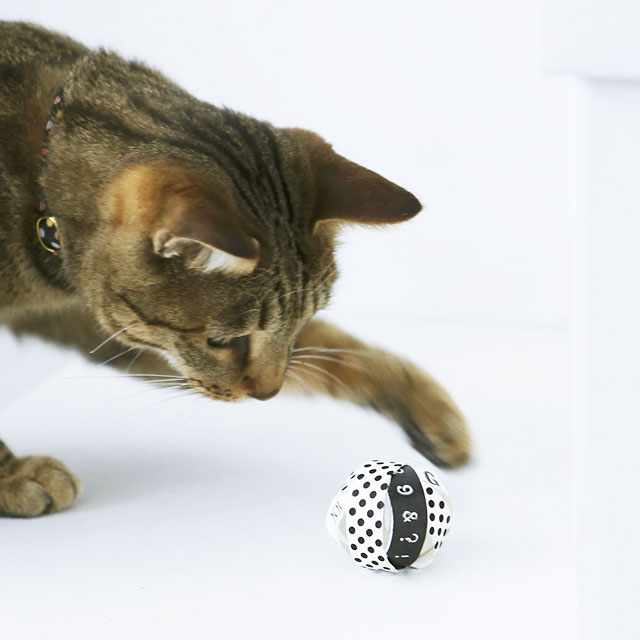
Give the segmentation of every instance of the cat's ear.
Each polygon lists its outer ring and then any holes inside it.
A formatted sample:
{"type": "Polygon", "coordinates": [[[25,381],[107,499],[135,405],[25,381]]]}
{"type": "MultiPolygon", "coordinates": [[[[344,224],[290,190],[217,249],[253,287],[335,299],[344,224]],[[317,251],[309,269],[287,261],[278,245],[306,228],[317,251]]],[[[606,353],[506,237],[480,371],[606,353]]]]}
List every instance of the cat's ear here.
{"type": "Polygon", "coordinates": [[[239,275],[250,273],[255,269],[259,258],[259,244],[255,239],[248,235],[234,218],[233,212],[221,205],[191,193],[178,192],[166,195],[164,203],[152,237],[154,252],[165,258],[181,257],[189,268],[195,269],[206,273],[216,271],[239,275]]]}
{"type": "Polygon", "coordinates": [[[316,201],[314,209],[314,228],[319,223],[329,220],[341,221],[364,224],[388,224],[405,221],[416,215],[422,208],[421,204],[411,193],[376,173],[346,159],[333,151],[332,147],[317,134],[299,129],[291,130],[296,139],[306,148],[310,160],[316,191],[316,201]]]}

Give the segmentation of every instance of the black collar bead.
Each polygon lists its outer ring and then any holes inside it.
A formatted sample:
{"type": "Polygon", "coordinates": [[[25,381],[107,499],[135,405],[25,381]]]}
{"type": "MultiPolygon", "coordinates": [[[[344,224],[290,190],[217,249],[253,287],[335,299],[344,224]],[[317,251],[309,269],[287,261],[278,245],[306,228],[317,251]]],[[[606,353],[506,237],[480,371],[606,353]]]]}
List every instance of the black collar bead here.
{"type": "Polygon", "coordinates": [[[51,216],[47,217],[40,217],[37,221],[37,227],[36,229],[40,243],[44,249],[52,253],[58,253],[61,249],[61,244],[55,217],[51,216]]]}
{"type": "MultiPolygon", "coordinates": [[[[36,223],[36,231],[38,239],[41,245],[46,251],[56,254],[60,251],[62,247],[55,216],[47,215],[48,209],[42,184],[38,183],[39,199],[39,217],[36,223]]],[[[55,122],[61,115],[63,104],[63,92],[61,88],[56,94],[51,110],[49,119],[46,124],[41,152],[41,159],[44,165],[47,161],[50,132],[55,122]]]]}

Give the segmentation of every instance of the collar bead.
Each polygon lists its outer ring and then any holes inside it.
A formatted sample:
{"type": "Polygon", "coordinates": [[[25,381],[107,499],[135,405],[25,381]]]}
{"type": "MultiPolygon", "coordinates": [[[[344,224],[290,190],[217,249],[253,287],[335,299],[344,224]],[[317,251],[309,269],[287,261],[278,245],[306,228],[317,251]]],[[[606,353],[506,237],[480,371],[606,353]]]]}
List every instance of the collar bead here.
{"type": "MultiPolygon", "coordinates": [[[[37,220],[36,225],[36,231],[39,242],[44,249],[52,253],[56,254],[60,251],[62,247],[59,233],[56,218],[52,216],[46,216],[47,206],[44,191],[40,183],[38,183],[39,199],[38,212],[40,216],[37,220]]],[[[48,121],[47,121],[43,138],[43,145],[41,151],[41,160],[45,164],[48,154],[48,148],[50,133],[57,118],[61,117],[63,105],[63,92],[61,88],[55,96],[48,121]]]]}

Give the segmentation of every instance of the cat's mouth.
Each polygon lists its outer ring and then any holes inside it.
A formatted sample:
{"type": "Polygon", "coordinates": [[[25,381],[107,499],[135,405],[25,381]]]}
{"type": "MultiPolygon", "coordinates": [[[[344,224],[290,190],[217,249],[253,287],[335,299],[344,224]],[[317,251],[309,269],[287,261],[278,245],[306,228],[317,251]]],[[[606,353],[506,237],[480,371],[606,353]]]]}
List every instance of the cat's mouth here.
{"type": "Polygon", "coordinates": [[[213,383],[206,384],[198,379],[193,378],[189,378],[188,383],[191,388],[205,396],[215,400],[220,400],[228,402],[232,402],[246,398],[246,394],[234,392],[231,388],[227,388],[223,386],[213,383]]]}
{"type": "Polygon", "coordinates": [[[239,389],[228,387],[214,383],[207,384],[200,380],[195,378],[190,378],[186,379],[189,386],[194,390],[211,399],[232,402],[250,398],[257,399],[263,401],[268,400],[276,396],[281,391],[280,387],[267,391],[255,390],[245,376],[239,389]]]}

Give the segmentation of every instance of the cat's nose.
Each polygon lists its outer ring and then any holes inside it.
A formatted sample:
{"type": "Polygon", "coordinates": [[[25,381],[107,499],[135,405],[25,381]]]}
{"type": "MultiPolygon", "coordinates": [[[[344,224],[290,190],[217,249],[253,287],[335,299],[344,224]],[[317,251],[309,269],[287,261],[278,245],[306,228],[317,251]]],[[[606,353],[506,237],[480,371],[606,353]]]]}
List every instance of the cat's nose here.
{"type": "Polygon", "coordinates": [[[249,393],[250,396],[259,400],[267,400],[272,398],[279,393],[280,389],[278,388],[266,393],[257,392],[249,393]]]}

